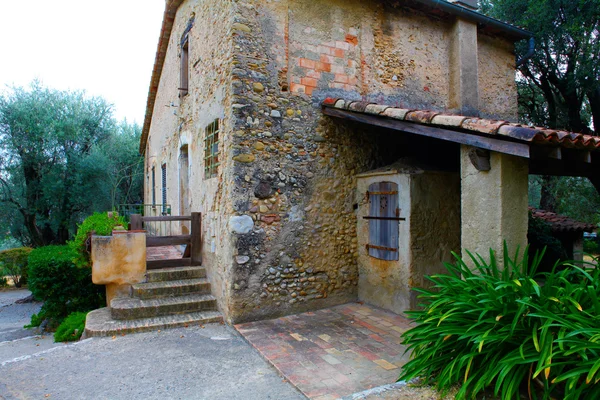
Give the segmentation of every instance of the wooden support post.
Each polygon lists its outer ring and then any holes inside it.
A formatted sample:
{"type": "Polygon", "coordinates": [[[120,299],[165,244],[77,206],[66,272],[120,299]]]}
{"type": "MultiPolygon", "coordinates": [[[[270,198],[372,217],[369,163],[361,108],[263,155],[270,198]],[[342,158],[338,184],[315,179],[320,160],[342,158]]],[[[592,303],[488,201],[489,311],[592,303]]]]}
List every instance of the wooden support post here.
{"type": "Polygon", "coordinates": [[[130,218],[131,230],[141,230],[143,229],[142,222],[142,215],[140,214],[131,214],[130,218]]]}
{"type": "Polygon", "coordinates": [[[202,260],[201,249],[202,240],[201,233],[201,213],[193,212],[191,216],[191,234],[190,253],[191,261],[192,265],[201,265],[202,260]]]}

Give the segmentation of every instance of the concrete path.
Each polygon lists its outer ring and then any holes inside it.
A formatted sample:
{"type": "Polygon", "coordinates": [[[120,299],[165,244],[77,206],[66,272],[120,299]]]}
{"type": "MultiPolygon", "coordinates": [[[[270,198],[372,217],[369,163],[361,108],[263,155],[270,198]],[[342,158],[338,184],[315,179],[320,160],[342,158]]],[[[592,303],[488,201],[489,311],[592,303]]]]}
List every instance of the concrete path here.
{"type": "MultiPolygon", "coordinates": [[[[225,325],[215,324],[163,331],[108,338],[93,338],[70,344],[55,344],[50,337],[6,339],[7,332],[16,327],[14,320],[3,318],[0,323],[0,330],[4,336],[0,341],[0,400],[25,399],[209,399],[213,400],[238,399],[301,399],[306,398],[285,380],[232,328],[225,325]]],[[[18,315],[17,308],[31,305],[10,305],[1,291],[0,296],[5,305],[0,312],[6,312],[5,307],[15,307],[8,315],[18,315]]]]}
{"type": "MultiPolygon", "coordinates": [[[[37,302],[21,304],[15,304],[16,301],[24,298],[32,294],[26,290],[0,291],[0,365],[6,361],[19,357],[26,356],[57,346],[53,341],[52,335],[47,336],[38,335],[37,330],[25,329],[22,327],[30,322],[31,315],[37,313],[41,307],[41,303],[37,302]]],[[[0,382],[3,380],[0,375],[0,382]]]]}

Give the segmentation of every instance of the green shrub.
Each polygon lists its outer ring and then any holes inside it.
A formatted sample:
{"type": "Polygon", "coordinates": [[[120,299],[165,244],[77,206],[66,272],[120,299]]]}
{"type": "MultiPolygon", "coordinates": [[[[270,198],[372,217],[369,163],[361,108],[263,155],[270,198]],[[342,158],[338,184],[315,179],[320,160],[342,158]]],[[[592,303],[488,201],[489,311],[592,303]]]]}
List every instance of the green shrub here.
{"type": "Polygon", "coordinates": [[[107,213],[95,213],[85,219],[82,224],[78,226],[77,234],[69,244],[75,253],[74,261],[77,266],[86,267],[90,267],[90,254],[91,248],[90,237],[94,234],[101,236],[109,236],[115,227],[120,226],[127,226],[125,218],[119,216],[115,213],[111,218],[107,213]]]}
{"type": "Polygon", "coordinates": [[[455,385],[462,385],[456,399],[472,398],[487,389],[503,399],[515,399],[524,393],[526,398],[543,399],[600,399],[600,295],[600,269],[580,267],[572,264],[563,265],[564,269],[542,274],[543,284],[533,279],[542,256],[538,255],[530,261],[526,253],[522,259],[507,257],[505,248],[504,269],[500,270],[494,253],[490,251],[490,262],[486,263],[480,256],[469,255],[475,265],[475,274],[457,254],[455,265],[446,264],[449,275],[436,275],[428,278],[435,284],[433,290],[420,290],[423,310],[409,313],[418,325],[403,335],[404,342],[412,353],[412,359],[404,366],[400,379],[406,381],[420,376],[443,392],[455,385]]]}
{"type": "Polygon", "coordinates": [[[27,283],[28,272],[27,268],[28,262],[28,256],[33,249],[26,247],[23,247],[0,251],[0,271],[3,275],[7,275],[11,277],[14,283],[15,287],[19,288],[27,283]]]}
{"type": "Polygon", "coordinates": [[[41,311],[37,314],[33,314],[31,317],[30,323],[29,324],[24,326],[24,328],[28,328],[39,327],[46,318],[46,317],[43,311],[41,311]]]}
{"type": "Polygon", "coordinates": [[[70,314],[58,327],[54,335],[54,341],[59,342],[78,341],[80,338],[85,328],[85,324],[87,313],[83,312],[76,312],[70,314]]]}
{"type": "Polygon", "coordinates": [[[29,258],[29,287],[35,298],[44,301],[42,308],[43,315],[52,322],[59,323],[72,312],[86,312],[101,307],[104,303],[104,287],[92,284],[91,269],[78,267],[73,263],[74,251],[68,246],[48,246],[36,249],[31,252],[29,258]]]}
{"type": "Polygon", "coordinates": [[[547,272],[551,271],[557,260],[564,261],[568,259],[567,253],[561,242],[552,233],[551,225],[543,219],[533,217],[532,212],[529,213],[528,234],[527,236],[529,245],[529,258],[533,258],[536,253],[541,253],[545,248],[545,257],[542,259],[538,268],[539,271],[547,272]]]}
{"type": "Polygon", "coordinates": [[[598,243],[595,239],[584,239],[583,245],[583,249],[585,253],[591,254],[595,255],[600,253],[600,247],[598,243]]]}
{"type": "Polygon", "coordinates": [[[7,278],[3,277],[0,277],[0,288],[9,287],[7,278]]]}

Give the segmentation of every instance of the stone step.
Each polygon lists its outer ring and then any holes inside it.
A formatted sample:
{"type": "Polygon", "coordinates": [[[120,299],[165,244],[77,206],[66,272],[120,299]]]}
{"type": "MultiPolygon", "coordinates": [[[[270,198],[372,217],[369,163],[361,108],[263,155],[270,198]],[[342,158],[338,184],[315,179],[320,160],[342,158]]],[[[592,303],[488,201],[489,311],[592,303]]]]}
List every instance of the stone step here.
{"type": "Polygon", "coordinates": [[[217,310],[216,298],[209,294],[194,294],[184,296],[157,298],[144,300],[136,298],[117,298],[111,301],[111,313],[113,319],[120,320],[126,320],[155,317],[167,315],[206,311],[213,311],[217,310]]]}
{"type": "Polygon", "coordinates": [[[87,315],[85,333],[86,337],[112,336],[131,333],[143,332],[196,325],[196,326],[211,323],[223,323],[223,316],[217,311],[207,311],[183,314],[170,315],[166,316],[128,320],[116,320],[111,317],[111,311],[107,308],[102,308],[91,312],[87,315]]]}
{"type": "Polygon", "coordinates": [[[153,270],[148,270],[146,275],[147,277],[147,282],[159,282],[189,279],[205,278],[207,276],[205,268],[200,266],[187,266],[185,267],[169,268],[153,270]]]}
{"type": "Polygon", "coordinates": [[[190,294],[194,293],[199,294],[210,294],[211,290],[210,282],[205,278],[200,278],[196,279],[189,279],[161,282],[156,282],[140,283],[132,285],[132,296],[141,299],[147,299],[161,297],[178,296],[190,294]]]}

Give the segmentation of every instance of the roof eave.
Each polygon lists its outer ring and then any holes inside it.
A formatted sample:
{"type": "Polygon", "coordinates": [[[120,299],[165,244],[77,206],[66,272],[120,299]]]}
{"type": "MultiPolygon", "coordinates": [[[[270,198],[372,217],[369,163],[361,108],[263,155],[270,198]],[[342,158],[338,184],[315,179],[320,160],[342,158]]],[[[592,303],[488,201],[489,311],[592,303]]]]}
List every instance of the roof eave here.
{"type": "Polygon", "coordinates": [[[148,138],[156,98],[170,38],[177,10],[184,0],[167,0],[165,4],[165,8],[155,59],[154,65],[150,82],[146,109],[139,150],[140,154],[144,155],[148,138]]]}

